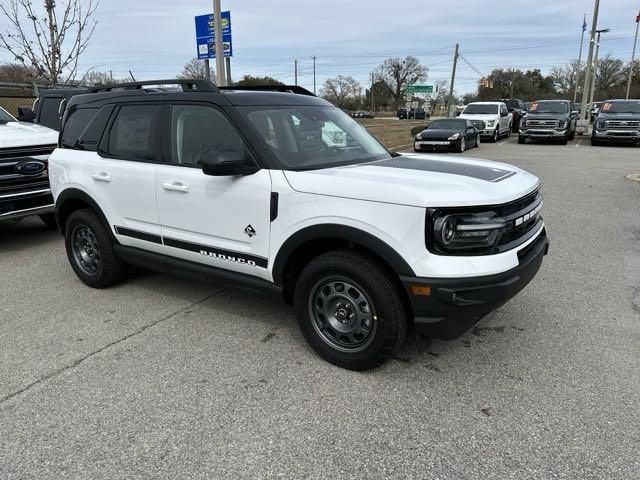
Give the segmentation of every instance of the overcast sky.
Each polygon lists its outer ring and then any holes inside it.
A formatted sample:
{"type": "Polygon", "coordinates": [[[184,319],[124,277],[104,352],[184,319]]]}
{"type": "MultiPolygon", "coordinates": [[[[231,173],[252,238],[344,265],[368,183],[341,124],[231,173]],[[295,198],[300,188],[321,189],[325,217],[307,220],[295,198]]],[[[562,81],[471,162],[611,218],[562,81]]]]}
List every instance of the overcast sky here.
{"type": "MultiPolygon", "coordinates": [[[[300,84],[313,88],[311,55],[317,55],[317,82],[319,87],[327,76],[352,75],[365,86],[372,70],[388,56],[416,55],[429,69],[429,82],[450,77],[454,43],[459,42],[462,56],[483,75],[495,68],[541,68],[544,72],[577,56],[583,13],[590,27],[593,0],[495,0],[488,2],[462,0],[454,1],[313,0],[222,0],[223,10],[231,10],[234,42],[233,77],[238,80],[243,74],[268,75],[293,84],[293,60],[300,60],[300,84]]],[[[112,70],[115,77],[125,77],[130,68],[138,79],[173,77],[180,72],[185,62],[196,55],[194,16],[212,12],[211,0],[102,0],[96,15],[98,25],[91,44],[82,61],[84,69],[112,70]]],[[[628,61],[631,54],[635,14],[640,8],[640,0],[602,0],[599,26],[613,29],[601,46],[601,55],[609,53],[628,61]]],[[[476,89],[479,74],[461,61],[455,89],[460,94],[476,89]]],[[[7,54],[2,52],[0,60],[9,61],[7,54]]]]}

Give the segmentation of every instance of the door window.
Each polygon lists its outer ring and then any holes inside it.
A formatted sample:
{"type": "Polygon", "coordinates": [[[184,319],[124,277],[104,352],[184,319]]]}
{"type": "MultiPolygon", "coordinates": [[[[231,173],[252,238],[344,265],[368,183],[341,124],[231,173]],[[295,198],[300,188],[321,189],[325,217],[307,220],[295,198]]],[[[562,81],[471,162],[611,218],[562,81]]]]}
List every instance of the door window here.
{"type": "Polygon", "coordinates": [[[156,126],[161,115],[160,107],[153,105],[143,106],[125,106],[121,107],[112,125],[108,139],[107,154],[114,157],[133,160],[154,160],[154,151],[156,126]]]}
{"type": "Polygon", "coordinates": [[[201,167],[203,157],[212,153],[237,152],[243,157],[247,158],[247,152],[244,143],[235,128],[223,114],[214,108],[200,105],[173,105],[171,111],[171,160],[173,164],[192,167],[201,167]]]}
{"type": "Polygon", "coordinates": [[[44,97],[42,100],[39,122],[40,124],[56,130],[60,128],[60,123],[61,119],[59,111],[60,104],[64,97],[44,97]]]}

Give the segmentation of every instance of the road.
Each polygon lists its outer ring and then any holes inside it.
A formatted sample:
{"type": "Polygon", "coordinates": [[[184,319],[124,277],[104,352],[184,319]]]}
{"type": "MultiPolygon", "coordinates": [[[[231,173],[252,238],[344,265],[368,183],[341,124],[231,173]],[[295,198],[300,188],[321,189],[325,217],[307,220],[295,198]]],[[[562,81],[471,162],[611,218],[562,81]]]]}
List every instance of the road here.
{"type": "Polygon", "coordinates": [[[543,180],[544,210],[552,248],[537,277],[525,290],[456,341],[438,341],[420,355],[409,342],[398,356],[381,368],[367,373],[346,372],[317,358],[303,340],[290,307],[275,300],[210,284],[200,284],[148,272],[136,272],[121,286],[100,291],[84,287],[69,268],[61,237],[32,220],[0,225],[0,479],[248,478],[458,479],[639,479],[640,454],[640,183],[624,179],[626,173],[640,172],[640,148],[591,147],[585,140],[559,145],[518,145],[514,137],[463,154],[511,162],[538,175],[543,180]]]}

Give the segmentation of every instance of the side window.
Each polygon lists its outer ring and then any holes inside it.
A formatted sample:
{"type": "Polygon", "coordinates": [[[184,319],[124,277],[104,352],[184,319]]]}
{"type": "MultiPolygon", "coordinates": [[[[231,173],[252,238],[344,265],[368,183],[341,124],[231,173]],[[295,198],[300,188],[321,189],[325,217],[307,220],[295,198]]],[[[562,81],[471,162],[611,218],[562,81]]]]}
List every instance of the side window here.
{"type": "Polygon", "coordinates": [[[111,156],[135,160],[154,160],[154,153],[156,125],[159,125],[161,111],[159,106],[150,105],[142,106],[122,106],[119,111],[111,127],[105,153],[111,156]]]}
{"type": "Polygon", "coordinates": [[[195,167],[200,167],[203,159],[207,154],[217,152],[237,152],[246,157],[246,150],[242,139],[235,128],[225,116],[213,107],[197,105],[174,105],[171,109],[171,148],[172,156],[171,160],[173,164],[195,167]]]}
{"type": "Polygon", "coordinates": [[[71,111],[66,120],[63,129],[61,137],[61,146],[65,148],[75,148],[83,132],[87,127],[98,111],[97,107],[88,109],[76,109],[71,111]]]}
{"type": "Polygon", "coordinates": [[[44,97],[41,101],[39,116],[39,124],[55,129],[59,129],[61,120],[59,113],[59,106],[64,97],[44,97]]]}

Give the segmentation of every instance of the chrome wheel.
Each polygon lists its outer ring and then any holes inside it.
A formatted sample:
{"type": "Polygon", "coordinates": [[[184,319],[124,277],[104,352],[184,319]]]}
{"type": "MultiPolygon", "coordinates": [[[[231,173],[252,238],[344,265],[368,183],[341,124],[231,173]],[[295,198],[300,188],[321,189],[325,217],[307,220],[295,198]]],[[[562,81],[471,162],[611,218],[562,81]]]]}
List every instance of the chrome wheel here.
{"type": "Polygon", "coordinates": [[[314,329],[322,340],[331,347],[338,350],[351,353],[361,351],[367,347],[373,339],[377,325],[377,318],[373,304],[364,289],[352,280],[336,276],[322,279],[313,286],[309,298],[308,310],[314,329]]]}
{"type": "Polygon", "coordinates": [[[98,274],[101,266],[101,259],[100,248],[94,233],[87,225],[76,225],[72,231],[71,235],[72,243],[72,253],[77,266],[86,274],[90,276],[94,276],[98,274]]]}

